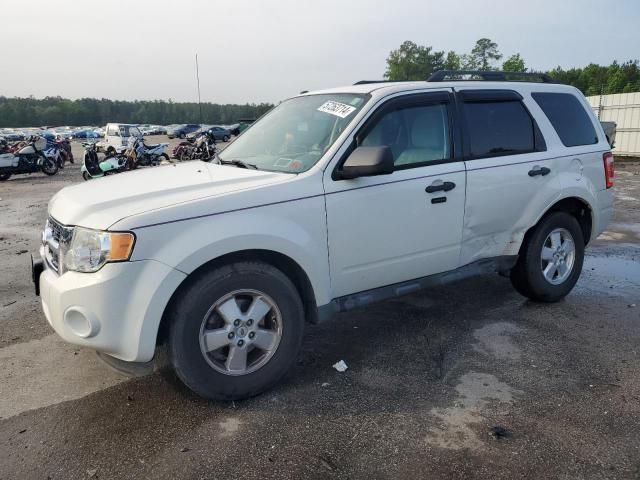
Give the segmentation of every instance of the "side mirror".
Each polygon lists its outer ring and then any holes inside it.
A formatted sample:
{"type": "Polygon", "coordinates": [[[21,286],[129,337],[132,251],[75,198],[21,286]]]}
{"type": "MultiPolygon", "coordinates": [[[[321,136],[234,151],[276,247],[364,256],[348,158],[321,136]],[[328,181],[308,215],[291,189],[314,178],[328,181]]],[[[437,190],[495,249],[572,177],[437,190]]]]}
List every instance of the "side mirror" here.
{"type": "Polygon", "coordinates": [[[394,160],[392,150],[387,146],[380,146],[362,147],[356,148],[349,156],[337,173],[338,179],[354,179],[360,177],[391,174],[394,170],[394,160]]]}

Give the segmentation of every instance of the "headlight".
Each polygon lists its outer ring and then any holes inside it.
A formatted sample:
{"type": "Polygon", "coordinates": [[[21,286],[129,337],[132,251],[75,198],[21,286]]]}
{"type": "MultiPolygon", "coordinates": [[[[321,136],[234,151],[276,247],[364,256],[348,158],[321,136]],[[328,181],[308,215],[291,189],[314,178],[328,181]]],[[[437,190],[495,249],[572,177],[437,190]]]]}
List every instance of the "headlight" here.
{"type": "Polygon", "coordinates": [[[95,272],[107,263],[128,260],[133,249],[135,238],[134,233],[124,232],[107,232],[92,230],[75,226],[72,238],[65,251],[60,252],[62,274],[66,271],[89,272],[95,272]]]}

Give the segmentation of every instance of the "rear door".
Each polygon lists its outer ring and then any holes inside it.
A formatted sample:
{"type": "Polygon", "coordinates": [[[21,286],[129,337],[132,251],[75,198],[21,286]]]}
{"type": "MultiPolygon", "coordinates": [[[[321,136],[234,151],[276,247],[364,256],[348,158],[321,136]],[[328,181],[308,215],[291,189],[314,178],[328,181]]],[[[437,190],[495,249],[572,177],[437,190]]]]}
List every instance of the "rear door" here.
{"type": "Polygon", "coordinates": [[[450,90],[402,96],[388,101],[376,109],[354,136],[348,151],[324,173],[331,279],[334,298],[454,269],[458,267],[465,193],[465,179],[464,164],[454,148],[454,110],[450,90]],[[388,145],[394,153],[395,170],[392,174],[337,181],[331,174],[346,158],[350,150],[360,146],[375,146],[388,145]]]}
{"type": "Polygon", "coordinates": [[[467,264],[480,259],[517,254],[524,233],[560,194],[561,190],[557,175],[558,160],[548,153],[546,143],[538,125],[530,111],[532,99],[524,97],[514,90],[501,90],[460,88],[457,93],[462,119],[464,153],[467,176],[467,191],[461,254],[461,264],[467,264]]]}

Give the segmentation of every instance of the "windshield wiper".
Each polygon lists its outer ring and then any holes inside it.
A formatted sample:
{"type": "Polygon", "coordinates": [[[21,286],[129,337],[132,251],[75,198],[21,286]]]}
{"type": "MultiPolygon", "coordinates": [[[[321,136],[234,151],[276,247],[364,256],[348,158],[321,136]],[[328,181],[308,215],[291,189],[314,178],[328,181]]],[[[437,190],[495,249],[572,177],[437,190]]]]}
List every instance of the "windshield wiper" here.
{"type": "Polygon", "coordinates": [[[252,169],[259,170],[259,168],[254,164],[248,163],[238,159],[229,160],[225,160],[219,159],[220,164],[227,165],[233,165],[240,168],[252,169]]]}

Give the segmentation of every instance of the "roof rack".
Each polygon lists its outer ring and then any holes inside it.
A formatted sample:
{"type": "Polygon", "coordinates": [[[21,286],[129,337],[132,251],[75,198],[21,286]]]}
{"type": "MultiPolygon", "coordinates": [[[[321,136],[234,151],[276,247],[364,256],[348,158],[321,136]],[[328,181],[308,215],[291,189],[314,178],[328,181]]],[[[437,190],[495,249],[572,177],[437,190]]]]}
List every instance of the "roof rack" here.
{"type": "Polygon", "coordinates": [[[543,73],[525,72],[488,71],[474,70],[441,70],[432,74],[427,80],[429,82],[441,82],[447,79],[452,80],[460,80],[456,78],[449,78],[464,75],[472,75],[478,77],[484,81],[527,81],[525,80],[512,80],[509,78],[532,79],[538,79],[537,81],[544,83],[556,83],[553,78],[548,75],[543,73]]]}
{"type": "Polygon", "coordinates": [[[390,83],[401,82],[398,80],[361,80],[356,82],[352,85],[361,85],[377,83],[390,83]]]}

